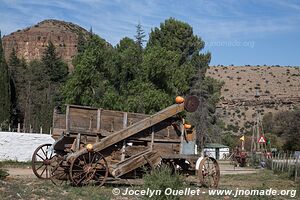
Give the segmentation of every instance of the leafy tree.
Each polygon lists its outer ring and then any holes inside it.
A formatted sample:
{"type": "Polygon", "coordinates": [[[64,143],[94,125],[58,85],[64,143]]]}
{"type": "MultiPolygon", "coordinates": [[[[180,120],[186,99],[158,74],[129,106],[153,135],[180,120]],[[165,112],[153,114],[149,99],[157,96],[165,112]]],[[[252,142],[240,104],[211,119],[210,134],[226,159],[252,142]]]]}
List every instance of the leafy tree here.
{"type": "Polygon", "coordinates": [[[197,142],[200,147],[203,147],[204,138],[209,142],[215,142],[218,137],[220,142],[221,123],[215,114],[215,108],[220,96],[220,91],[222,84],[214,79],[205,77],[205,73],[210,61],[211,57],[210,53],[199,53],[204,47],[204,43],[201,38],[193,34],[193,29],[189,24],[170,18],[161,23],[160,27],[151,31],[145,54],[145,62],[147,62],[148,52],[152,54],[157,54],[152,63],[148,65],[149,76],[150,80],[154,77],[159,77],[159,78],[152,80],[162,86],[170,96],[191,94],[196,95],[199,97],[201,104],[196,112],[188,115],[188,120],[192,122],[192,124],[196,126],[197,134],[197,142]],[[160,61],[159,55],[166,64],[160,61]],[[157,74],[152,75],[153,71],[157,74]],[[155,68],[158,66],[159,70],[155,68]]]}
{"type": "Polygon", "coordinates": [[[6,62],[3,48],[2,44],[2,40],[1,31],[0,34],[0,111],[1,109],[0,116],[0,129],[2,123],[9,122],[10,118],[10,77],[8,67],[6,62]]]}
{"type": "Polygon", "coordinates": [[[117,84],[114,84],[115,88],[120,92],[127,92],[127,87],[128,83],[136,79],[141,79],[143,75],[143,72],[141,64],[142,64],[142,56],[139,51],[139,46],[132,39],[125,37],[119,43],[116,47],[115,56],[115,65],[117,72],[116,76],[115,77],[115,81],[113,81],[117,84]]]}
{"type": "Polygon", "coordinates": [[[112,55],[112,49],[107,45],[106,41],[102,39],[95,35],[93,35],[87,43],[85,51],[77,58],[78,62],[75,67],[75,71],[69,78],[63,90],[64,97],[67,103],[72,103],[82,105],[90,105],[92,106],[101,105],[103,100],[103,96],[107,91],[108,86],[112,83],[109,81],[113,79],[115,73],[111,61],[113,60],[112,55]]]}
{"type": "Polygon", "coordinates": [[[163,23],[161,23],[160,28],[156,28],[151,31],[147,47],[155,46],[159,46],[167,49],[168,50],[178,52],[181,56],[180,60],[182,64],[192,57],[199,54],[200,50],[204,48],[204,42],[198,36],[194,35],[192,27],[188,24],[180,21],[173,18],[169,18],[163,23]]]}
{"type": "Polygon", "coordinates": [[[282,148],[288,150],[299,150],[300,148],[300,127],[299,123],[300,117],[300,109],[298,108],[292,111],[286,111],[280,112],[274,115],[269,114],[265,116],[264,115],[263,122],[264,126],[269,135],[268,136],[271,140],[271,144],[278,148],[282,148]],[[282,140],[284,141],[282,145],[282,140]]]}

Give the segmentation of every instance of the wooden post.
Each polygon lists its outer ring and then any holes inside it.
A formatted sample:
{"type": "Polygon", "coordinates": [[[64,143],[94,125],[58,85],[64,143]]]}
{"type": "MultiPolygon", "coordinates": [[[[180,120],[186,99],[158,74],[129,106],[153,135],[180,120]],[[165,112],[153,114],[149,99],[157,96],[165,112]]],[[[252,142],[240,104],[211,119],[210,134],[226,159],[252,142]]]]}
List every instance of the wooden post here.
{"type": "Polygon", "coordinates": [[[11,132],[11,127],[9,123],[8,132],[11,132]]]}
{"type": "MultiPolygon", "coordinates": [[[[126,146],[126,142],[124,139],[122,149],[121,160],[121,161],[125,160],[125,156],[126,146]]],[[[125,129],[127,126],[128,118],[128,114],[126,111],[123,116],[123,128],[125,129]]]]}
{"type": "Polygon", "coordinates": [[[289,151],[287,151],[287,153],[285,163],[285,170],[287,170],[288,166],[288,161],[289,155],[289,151]]]}
{"type": "Polygon", "coordinates": [[[278,170],[278,164],[279,152],[278,152],[276,157],[275,166],[275,170],[278,170]]]}
{"type": "Polygon", "coordinates": [[[292,156],[292,152],[291,152],[289,157],[288,164],[288,175],[290,175],[290,167],[292,163],[291,164],[292,156]]]}
{"type": "Polygon", "coordinates": [[[279,153],[277,161],[277,170],[280,171],[280,165],[281,167],[280,163],[281,155],[283,153],[279,153]]]}
{"type": "Polygon", "coordinates": [[[152,127],[151,130],[151,147],[150,145],[151,152],[153,150],[154,142],[154,136],[155,130],[154,132],[154,127],[152,127]]]}
{"type": "Polygon", "coordinates": [[[181,126],[181,130],[180,143],[180,154],[184,153],[183,152],[183,147],[184,133],[185,130],[184,129],[185,120],[183,117],[182,122],[183,123],[179,126],[181,126]]]}
{"type": "Polygon", "coordinates": [[[273,160],[273,156],[271,156],[271,169],[272,171],[274,169],[274,165],[273,167],[274,163],[273,160]]]}
{"type": "Polygon", "coordinates": [[[284,152],[282,161],[281,164],[282,162],[281,169],[282,173],[284,171],[284,167],[285,165],[284,161],[286,157],[286,152],[285,154],[284,152]]]}
{"type": "Polygon", "coordinates": [[[294,178],[295,182],[297,180],[297,176],[298,172],[297,174],[298,170],[298,161],[299,157],[298,154],[296,159],[295,166],[295,180],[294,178]]]}
{"type": "Polygon", "coordinates": [[[18,127],[17,132],[20,133],[20,123],[18,123],[18,127]]]}
{"type": "Polygon", "coordinates": [[[66,111],[66,134],[69,135],[70,129],[69,113],[69,111],[70,109],[68,104],[67,106],[66,111]]]}
{"type": "Polygon", "coordinates": [[[98,109],[97,112],[97,132],[99,132],[101,127],[101,109],[98,109]]]}
{"type": "Polygon", "coordinates": [[[76,151],[80,149],[81,138],[81,134],[79,132],[76,139],[76,151]]]}

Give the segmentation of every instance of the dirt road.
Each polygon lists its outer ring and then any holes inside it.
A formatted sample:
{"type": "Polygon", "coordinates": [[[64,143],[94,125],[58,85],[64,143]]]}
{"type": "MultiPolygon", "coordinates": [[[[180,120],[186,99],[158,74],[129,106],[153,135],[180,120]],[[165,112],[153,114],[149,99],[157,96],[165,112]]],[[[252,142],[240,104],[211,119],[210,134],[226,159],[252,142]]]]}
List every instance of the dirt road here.
{"type": "MultiPolygon", "coordinates": [[[[221,175],[234,174],[247,174],[256,173],[260,171],[260,169],[255,169],[248,167],[235,167],[234,169],[233,165],[231,165],[227,163],[222,162],[220,165],[221,175]]],[[[35,178],[35,175],[34,175],[30,166],[26,166],[28,167],[8,167],[6,168],[8,171],[10,177],[11,177],[18,178],[16,177],[23,178],[35,178]]]]}

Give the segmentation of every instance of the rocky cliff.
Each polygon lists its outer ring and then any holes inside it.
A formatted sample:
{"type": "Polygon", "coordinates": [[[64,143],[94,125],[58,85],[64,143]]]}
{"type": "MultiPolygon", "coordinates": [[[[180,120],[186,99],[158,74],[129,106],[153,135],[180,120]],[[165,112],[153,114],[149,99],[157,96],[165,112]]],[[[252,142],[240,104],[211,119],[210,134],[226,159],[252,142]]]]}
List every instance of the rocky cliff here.
{"type": "Polygon", "coordinates": [[[231,66],[227,67],[210,67],[207,72],[207,75],[224,82],[221,93],[221,98],[217,110],[218,115],[220,116],[225,123],[228,129],[236,133],[244,133],[251,130],[258,117],[261,119],[266,113],[270,112],[275,113],[281,111],[294,109],[296,106],[300,107],[300,67],[288,67],[262,66],[256,67],[252,66],[238,67],[231,66]]]}
{"type": "Polygon", "coordinates": [[[83,28],[73,23],[56,20],[45,20],[35,25],[25,29],[14,32],[8,35],[3,37],[3,44],[6,58],[8,58],[13,48],[15,49],[19,58],[23,58],[28,61],[36,59],[40,59],[50,39],[54,45],[55,45],[58,53],[68,65],[71,72],[73,69],[73,65],[72,67],[71,61],[74,56],[77,52],[78,36],[81,32],[84,38],[88,37],[88,32],[83,28]]]}

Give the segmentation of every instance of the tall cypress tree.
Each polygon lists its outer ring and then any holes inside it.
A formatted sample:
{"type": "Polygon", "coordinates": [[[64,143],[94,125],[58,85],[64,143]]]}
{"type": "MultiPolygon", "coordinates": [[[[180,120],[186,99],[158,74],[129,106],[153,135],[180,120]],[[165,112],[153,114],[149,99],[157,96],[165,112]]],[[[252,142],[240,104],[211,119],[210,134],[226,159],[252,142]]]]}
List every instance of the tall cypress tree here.
{"type": "Polygon", "coordinates": [[[51,82],[62,82],[63,80],[66,76],[68,72],[68,70],[67,66],[58,55],[57,55],[55,46],[54,45],[51,41],[48,42],[48,46],[44,53],[42,57],[42,61],[46,70],[46,72],[51,82]]]}
{"type": "Polygon", "coordinates": [[[144,39],[146,36],[144,30],[143,31],[142,26],[140,22],[139,22],[137,26],[136,24],[136,33],[135,37],[136,41],[135,41],[139,46],[141,48],[143,47],[143,43],[147,41],[144,39]]]}
{"type": "Polygon", "coordinates": [[[0,125],[6,121],[7,122],[9,122],[10,114],[10,78],[7,64],[5,60],[5,57],[3,48],[2,44],[2,40],[1,31],[0,33],[0,125]]]}
{"type": "Polygon", "coordinates": [[[17,56],[16,50],[13,48],[8,61],[8,65],[11,72],[10,75],[11,83],[10,87],[11,95],[11,121],[14,126],[16,127],[17,123],[22,123],[23,121],[23,117],[25,110],[27,97],[26,93],[27,79],[26,81],[27,73],[26,69],[27,65],[25,59],[19,59],[17,56]]]}

